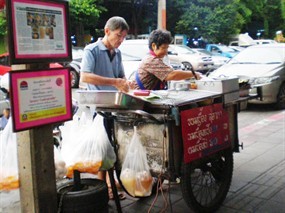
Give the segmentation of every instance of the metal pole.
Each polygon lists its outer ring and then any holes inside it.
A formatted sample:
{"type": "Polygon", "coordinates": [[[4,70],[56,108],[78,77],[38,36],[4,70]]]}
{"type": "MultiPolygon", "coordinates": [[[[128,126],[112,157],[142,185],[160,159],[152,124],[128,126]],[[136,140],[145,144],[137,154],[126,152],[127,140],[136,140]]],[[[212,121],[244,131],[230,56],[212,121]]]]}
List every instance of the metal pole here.
{"type": "Polygon", "coordinates": [[[158,0],[158,12],[157,27],[158,29],[162,29],[166,30],[166,0],[158,0]]]}

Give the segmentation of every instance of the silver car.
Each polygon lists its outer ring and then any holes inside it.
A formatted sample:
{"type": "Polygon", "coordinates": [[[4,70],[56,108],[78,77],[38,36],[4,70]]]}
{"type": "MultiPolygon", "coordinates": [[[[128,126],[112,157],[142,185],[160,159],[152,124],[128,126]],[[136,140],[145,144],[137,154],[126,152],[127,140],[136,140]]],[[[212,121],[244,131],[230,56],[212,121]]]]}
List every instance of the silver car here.
{"type": "Polygon", "coordinates": [[[193,48],[192,50],[196,52],[197,53],[201,54],[205,54],[211,57],[213,61],[214,66],[213,64],[212,70],[216,69],[221,66],[225,64],[228,60],[229,62],[229,58],[224,56],[218,55],[216,55],[204,49],[200,48],[193,48]]]}
{"type": "Polygon", "coordinates": [[[285,44],[276,44],[256,45],[248,47],[242,51],[233,58],[226,64],[217,69],[208,75],[210,77],[235,76],[239,77],[240,82],[248,82],[251,86],[250,94],[252,95],[257,94],[257,90],[259,90],[260,98],[254,98],[249,100],[249,103],[264,104],[273,104],[278,109],[285,108],[285,44]]]}
{"type": "MultiPolygon", "coordinates": [[[[131,39],[129,40],[125,40],[119,47],[122,53],[123,57],[123,64],[124,62],[124,55],[129,56],[142,60],[149,52],[148,40],[146,39],[131,39]]],[[[165,63],[171,65],[174,69],[178,69],[189,70],[189,65],[184,63],[182,63],[181,59],[176,55],[173,56],[175,57],[170,57],[170,55],[169,55],[164,58],[165,63]]],[[[137,66],[133,66],[133,70],[137,70],[139,63],[137,66]]],[[[126,67],[124,63],[124,67],[126,71],[126,77],[127,75],[128,69],[126,70],[126,67]]],[[[133,73],[130,75],[129,76],[133,76],[133,73]]]]}
{"type": "Polygon", "coordinates": [[[214,67],[214,63],[211,56],[204,54],[200,54],[194,51],[189,47],[185,45],[170,45],[168,49],[168,53],[170,61],[175,60],[179,60],[180,63],[184,64],[184,66],[189,66],[189,70],[199,71],[200,72],[204,74],[206,73],[214,67]]]}

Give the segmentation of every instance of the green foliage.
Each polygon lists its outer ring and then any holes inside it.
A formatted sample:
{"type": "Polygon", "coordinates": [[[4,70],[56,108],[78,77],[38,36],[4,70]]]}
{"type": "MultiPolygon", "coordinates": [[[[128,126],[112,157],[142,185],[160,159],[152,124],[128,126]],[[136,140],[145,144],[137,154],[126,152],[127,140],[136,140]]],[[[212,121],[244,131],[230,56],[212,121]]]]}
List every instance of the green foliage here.
{"type": "Polygon", "coordinates": [[[96,26],[97,23],[100,17],[101,13],[107,11],[105,10],[107,9],[102,6],[103,0],[70,0],[69,2],[70,16],[70,20],[72,25],[72,29],[73,29],[79,24],[83,24],[85,28],[87,28],[91,26],[96,26]]]}
{"type": "MultiPolygon", "coordinates": [[[[285,21],[285,0],[280,0],[281,2],[281,10],[283,21],[285,21]]],[[[284,23],[283,22],[283,24],[284,24],[284,23]]],[[[285,27],[285,26],[284,25],[284,27],[285,27]]]]}
{"type": "Polygon", "coordinates": [[[207,38],[211,42],[217,43],[218,42],[225,42],[229,41],[232,35],[239,33],[239,29],[245,21],[242,17],[238,12],[236,5],[237,1],[231,0],[194,0],[190,2],[185,0],[184,12],[180,19],[177,23],[176,28],[176,33],[180,33],[188,35],[190,37],[197,37],[202,34],[204,38],[207,38]]]}
{"type": "Polygon", "coordinates": [[[240,0],[243,4],[247,6],[248,9],[252,12],[250,21],[247,22],[247,29],[251,31],[253,27],[256,30],[260,29],[264,30],[264,37],[269,38],[273,38],[275,34],[276,31],[282,29],[285,25],[284,8],[281,7],[285,5],[285,0],[240,0]]]}
{"type": "Polygon", "coordinates": [[[7,34],[7,23],[5,13],[3,9],[1,12],[0,10],[0,36],[2,37],[7,34]]]}

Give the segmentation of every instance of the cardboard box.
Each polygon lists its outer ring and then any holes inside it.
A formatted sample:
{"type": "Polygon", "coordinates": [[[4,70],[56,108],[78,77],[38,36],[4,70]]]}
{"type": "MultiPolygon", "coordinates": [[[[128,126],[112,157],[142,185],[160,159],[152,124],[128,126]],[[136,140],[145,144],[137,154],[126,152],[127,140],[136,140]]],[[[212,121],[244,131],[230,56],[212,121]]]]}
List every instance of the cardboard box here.
{"type": "Polygon", "coordinates": [[[225,104],[229,103],[233,101],[235,101],[239,99],[239,91],[233,91],[235,92],[225,93],[224,96],[224,102],[225,104]]]}
{"type": "Polygon", "coordinates": [[[239,91],[239,85],[238,78],[222,78],[220,79],[211,79],[203,80],[203,79],[196,81],[198,91],[199,90],[205,90],[213,92],[223,93],[227,93],[235,91],[239,91]]]}
{"type": "Polygon", "coordinates": [[[238,78],[223,78],[219,79],[212,79],[200,80],[196,81],[198,91],[199,90],[205,90],[207,91],[220,93],[224,94],[224,103],[226,104],[235,100],[239,99],[239,83],[238,78]]]}

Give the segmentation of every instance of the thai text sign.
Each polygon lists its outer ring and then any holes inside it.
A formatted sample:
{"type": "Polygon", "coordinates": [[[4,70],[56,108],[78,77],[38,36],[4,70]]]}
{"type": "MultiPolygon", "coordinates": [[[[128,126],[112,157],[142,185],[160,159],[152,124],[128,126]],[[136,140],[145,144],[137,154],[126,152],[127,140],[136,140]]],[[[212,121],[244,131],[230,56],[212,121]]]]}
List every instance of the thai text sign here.
{"type": "Polygon", "coordinates": [[[13,127],[14,131],[19,131],[43,125],[66,121],[72,119],[71,104],[70,71],[66,68],[57,68],[59,69],[54,69],[31,71],[16,71],[10,72],[10,84],[12,108],[13,127]]]}
{"type": "Polygon", "coordinates": [[[228,114],[223,108],[223,104],[215,104],[207,106],[191,109],[180,112],[181,118],[182,134],[184,150],[184,162],[188,163],[192,161],[206,156],[230,146],[229,125],[228,114]]]}

